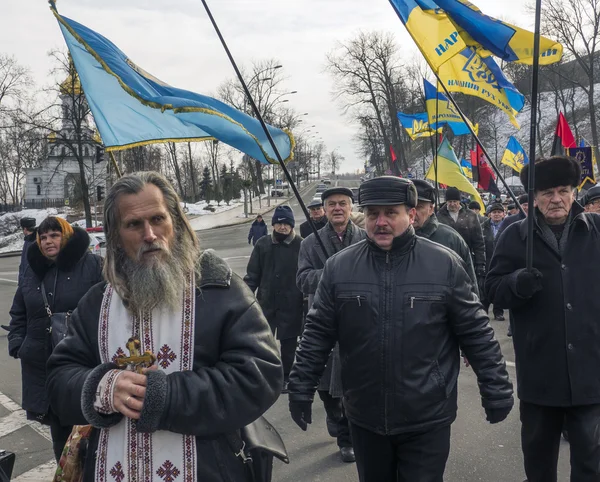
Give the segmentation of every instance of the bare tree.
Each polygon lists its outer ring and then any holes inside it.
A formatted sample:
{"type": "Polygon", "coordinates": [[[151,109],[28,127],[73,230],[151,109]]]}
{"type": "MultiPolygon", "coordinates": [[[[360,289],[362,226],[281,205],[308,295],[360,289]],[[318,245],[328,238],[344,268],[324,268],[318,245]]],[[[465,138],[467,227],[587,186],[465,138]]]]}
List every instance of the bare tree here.
{"type": "Polygon", "coordinates": [[[334,149],[334,150],[330,152],[327,159],[327,163],[333,175],[335,175],[339,168],[341,164],[345,159],[345,158],[334,149]]]}
{"type": "Polygon", "coordinates": [[[598,59],[598,50],[600,39],[600,0],[552,0],[544,3],[542,14],[544,32],[555,37],[564,47],[567,60],[574,59],[583,74],[581,78],[572,71],[568,77],[587,94],[593,145],[598,146],[598,135],[596,109],[594,98],[597,78],[596,70],[598,59]]]}
{"type": "Polygon", "coordinates": [[[15,100],[22,100],[26,90],[31,87],[33,83],[28,68],[20,65],[14,56],[10,56],[0,53],[0,109],[6,109],[6,101],[10,99],[15,100]]]}

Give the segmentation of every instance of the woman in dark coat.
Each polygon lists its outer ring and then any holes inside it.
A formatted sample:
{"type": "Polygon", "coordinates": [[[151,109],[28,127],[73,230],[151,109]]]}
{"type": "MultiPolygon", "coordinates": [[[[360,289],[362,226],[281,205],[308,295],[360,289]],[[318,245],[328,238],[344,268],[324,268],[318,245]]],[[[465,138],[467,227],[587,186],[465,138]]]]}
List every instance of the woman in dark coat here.
{"type": "Polygon", "coordinates": [[[28,262],[14,298],[10,313],[11,317],[10,330],[8,337],[10,355],[21,360],[22,374],[22,407],[26,410],[28,419],[50,425],[55,456],[58,461],[65,443],[71,431],[71,426],[62,426],[55,414],[50,410],[46,387],[46,363],[52,351],[51,338],[49,333],[50,321],[46,311],[41,289],[43,283],[52,313],[65,313],[74,310],[80,300],[92,286],[102,281],[102,259],[89,252],[90,237],[84,229],[71,227],[64,219],[49,216],[40,225],[37,232],[37,242],[29,246],[27,253],[28,262]]]}
{"type": "Polygon", "coordinates": [[[268,235],[268,231],[267,226],[263,219],[261,215],[258,215],[256,219],[252,224],[248,236],[248,244],[252,243],[253,247],[256,243],[261,237],[268,235]]]}

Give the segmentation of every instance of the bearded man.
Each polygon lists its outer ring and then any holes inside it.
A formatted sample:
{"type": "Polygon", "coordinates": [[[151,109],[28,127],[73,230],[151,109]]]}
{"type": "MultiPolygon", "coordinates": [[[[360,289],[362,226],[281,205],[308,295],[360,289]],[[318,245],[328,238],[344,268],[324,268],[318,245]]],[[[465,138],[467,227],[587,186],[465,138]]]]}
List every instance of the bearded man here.
{"type": "Polygon", "coordinates": [[[107,236],[107,254],[103,273],[107,282],[94,286],[81,301],[72,315],[68,336],[57,346],[48,363],[48,386],[51,406],[65,424],[93,426],[84,467],[84,482],[107,479],[107,474],[119,481],[162,481],[166,480],[213,481],[246,480],[244,464],[228,446],[225,436],[254,421],[274,403],[283,387],[282,368],[276,345],[267,322],[253,295],[240,278],[233,274],[227,264],[210,251],[201,252],[196,236],[185,217],[174,189],[162,175],[150,171],[126,176],[113,185],[105,201],[104,225],[107,236]],[[129,371],[135,354],[151,358],[154,354],[158,363],[148,368],[129,371]],[[119,369],[130,356],[127,370],[119,369]]]}

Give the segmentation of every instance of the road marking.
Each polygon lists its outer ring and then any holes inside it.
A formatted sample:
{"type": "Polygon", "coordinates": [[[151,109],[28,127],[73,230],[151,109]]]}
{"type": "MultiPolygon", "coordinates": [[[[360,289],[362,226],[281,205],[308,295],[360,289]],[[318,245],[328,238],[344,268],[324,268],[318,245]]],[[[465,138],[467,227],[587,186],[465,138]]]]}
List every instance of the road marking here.
{"type": "Polygon", "coordinates": [[[19,273],[18,271],[14,272],[0,272],[0,275],[4,276],[5,275],[15,275],[19,273]]]}
{"type": "Polygon", "coordinates": [[[8,397],[2,393],[0,391],[0,404],[4,406],[9,411],[13,412],[21,410],[21,408],[18,404],[8,397]]]}
{"type": "Polygon", "coordinates": [[[34,482],[47,481],[52,480],[55,474],[57,466],[56,462],[54,459],[44,464],[38,466],[22,474],[16,478],[12,479],[13,482],[34,482]]]}
{"type": "Polygon", "coordinates": [[[8,282],[18,284],[18,281],[14,280],[7,279],[3,278],[0,278],[0,281],[8,282]]]}

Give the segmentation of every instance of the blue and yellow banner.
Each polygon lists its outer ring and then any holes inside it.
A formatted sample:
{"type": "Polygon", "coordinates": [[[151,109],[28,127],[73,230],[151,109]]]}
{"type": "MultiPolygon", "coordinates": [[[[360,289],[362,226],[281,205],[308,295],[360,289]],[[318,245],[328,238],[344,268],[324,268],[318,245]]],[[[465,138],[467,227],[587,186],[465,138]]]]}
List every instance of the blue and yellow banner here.
{"type": "MultiPolygon", "coordinates": [[[[437,90],[435,86],[424,78],[424,91],[429,123],[432,129],[436,130],[445,124],[448,125],[456,136],[471,134],[471,132],[467,126],[463,121],[460,115],[456,110],[454,106],[446,96],[437,90]]],[[[477,134],[477,129],[468,121],[477,134]]]]}
{"type": "MultiPolygon", "coordinates": [[[[466,0],[437,0],[429,2],[434,4],[445,12],[459,31],[461,37],[467,45],[475,47],[483,58],[493,55],[505,61],[521,63],[531,65],[533,60],[534,33],[489,16],[485,15],[473,4],[466,0]]],[[[563,51],[562,44],[542,36],[540,40],[540,65],[548,65],[560,61],[563,51]]]]}
{"type": "Polygon", "coordinates": [[[457,92],[477,97],[492,104],[506,113],[512,123],[516,128],[520,127],[515,116],[521,111],[524,105],[524,97],[505,76],[492,57],[482,58],[473,47],[467,47],[440,67],[439,72],[440,79],[449,92],[457,92]]]}
{"type": "MultiPolygon", "coordinates": [[[[107,151],[118,150],[158,142],[172,142],[217,139],[264,163],[277,163],[277,158],[258,120],[216,99],[170,86],[140,68],[108,39],[81,24],[59,15],[52,3],[52,10],[58,21],[68,47],[97,127],[107,151]]],[[[268,127],[282,158],[287,161],[292,158],[294,142],[290,133],[274,127],[268,127]]]]}
{"type": "Polygon", "coordinates": [[[581,167],[581,180],[579,188],[580,190],[588,181],[594,185],[596,184],[596,180],[594,172],[594,155],[592,147],[574,147],[568,149],[568,155],[576,159],[579,163],[581,167]]]}
{"type": "MultiPolygon", "coordinates": [[[[428,113],[406,114],[398,112],[397,117],[401,125],[407,132],[410,138],[413,140],[420,138],[425,138],[433,136],[435,134],[435,130],[431,129],[428,119],[428,113]]],[[[442,128],[438,128],[438,132],[441,132],[442,128]]]]}
{"type": "Polygon", "coordinates": [[[442,64],[464,49],[466,45],[464,41],[460,36],[457,28],[444,12],[437,10],[437,6],[432,0],[389,0],[392,6],[423,55],[433,70],[437,71],[442,64]]]}
{"type": "Polygon", "coordinates": [[[509,140],[501,162],[519,173],[527,163],[528,165],[529,161],[528,158],[523,148],[520,144],[515,137],[511,136],[509,140]]]}
{"type": "Polygon", "coordinates": [[[465,159],[461,159],[461,168],[466,177],[470,179],[471,180],[473,180],[472,166],[471,162],[465,159]]]}

